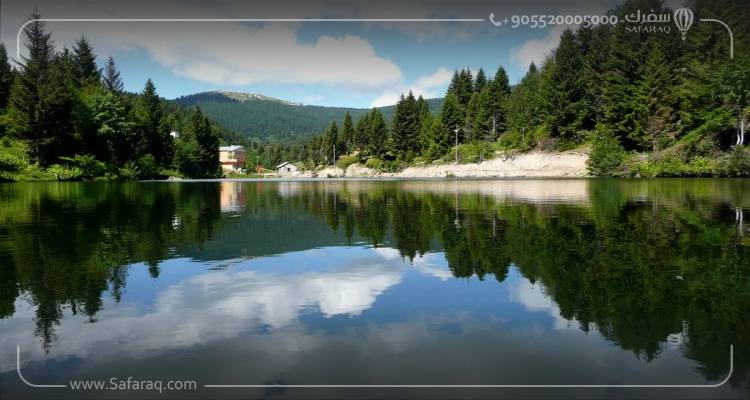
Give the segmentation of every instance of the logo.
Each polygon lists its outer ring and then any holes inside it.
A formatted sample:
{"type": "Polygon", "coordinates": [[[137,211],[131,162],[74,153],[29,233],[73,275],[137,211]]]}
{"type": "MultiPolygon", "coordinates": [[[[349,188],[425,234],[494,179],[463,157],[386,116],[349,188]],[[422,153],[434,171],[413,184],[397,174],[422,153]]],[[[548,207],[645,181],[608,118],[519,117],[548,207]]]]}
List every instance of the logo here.
{"type": "Polygon", "coordinates": [[[675,11],[673,15],[674,22],[681,34],[683,42],[685,40],[686,34],[692,25],[694,20],[694,15],[691,9],[687,8],[680,8],[675,11]]]}

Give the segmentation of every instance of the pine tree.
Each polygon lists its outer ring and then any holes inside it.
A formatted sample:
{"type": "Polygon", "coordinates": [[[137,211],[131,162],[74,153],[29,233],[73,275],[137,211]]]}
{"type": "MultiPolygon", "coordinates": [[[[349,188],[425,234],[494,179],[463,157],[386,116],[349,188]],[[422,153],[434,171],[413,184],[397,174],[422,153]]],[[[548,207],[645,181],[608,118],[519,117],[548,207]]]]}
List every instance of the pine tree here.
{"type": "Polygon", "coordinates": [[[531,64],[527,73],[520,83],[513,91],[507,104],[507,118],[509,129],[517,133],[521,133],[521,140],[523,144],[527,143],[527,135],[532,132],[535,128],[541,124],[542,114],[540,96],[540,74],[534,63],[531,64]]]}
{"type": "Polygon", "coordinates": [[[575,36],[571,30],[566,30],[561,37],[560,43],[554,55],[550,78],[550,91],[549,96],[550,106],[550,126],[552,135],[571,142],[579,141],[580,137],[578,136],[581,129],[581,120],[584,115],[584,84],[581,79],[581,71],[583,67],[582,53],[575,36]]]}
{"type": "Polygon", "coordinates": [[[4,44],[0,44],[0,111],[4,111],[8,104],[8,99],[10,94],[10,90],[13,79],[13,71],[8,61],[7,53],[4,44]]]}
{"type": "Polygon", "coordinates": [[[335,120],[334,120],[324,134],[322,144],[322,152],[327,162],[327,163],[331,164],[335,163],[336,159],[341,155],[340,152],[339,135],[337,125],[335,120]]]}
{"type": "Polygon", "coordinates": [[[642,77],[639,83],[638,94],[639,101],[637,110],[640,114],[639,131],[631,134],[631,138],[640,149],[646,149],[655,151],[666,146],[676,139],[676,132],[674,128],[674,107],[671,103],[669,91],[674,82],[673,76],[669,70],[668,64],[660,47],[656,44],[650,52],[643,70],[642,77]]]}
{"type": "Polygon", "coordinates": [[[401,159],[408,158],[408,154],[413,154],[417,153],[419,146],[419,136],[421,115],[422,111],[411,90],[406,97],[402,95],[396,106],[391,127],[391,132],[390,139],[388,143],[388,151],[392,153],[395,157],[401,159]]]}
{"type": "Polygon", "coordinates": [[[481,67],[477,73],[474,84],[474,92],[479,92],[488,84],[487,79],[484,71],[481,67]]]}
{"type": "Polygon", "coordinates": [[[359,118],[356,124],[354,138],[354,146],[361,151],[365,150],[368,144],[369,114],[368,112],[359,118]]]}
{"type": "MultiPolygon", "coordinates": [[[[459,129],[463,128],[465,120],[464,117],[465,114],[463,108],[460,104],[456,95],[449,92],[445,98],[442,106],[440,118],[443,125],[452,132],[455,129],[459,129]]],[[[460,132],[459,139],[461,140],[463,132],[460,132]]]]}
{"type": "Polygon", "coordinates": [[[198,151],[198,172],[200,176],[209,178],[218,176],[220,174],[219,151],[219,138],[216,132],[213,128],[209,119],[203,115],[201,110],[198,106],[192,116],[191,123],[192,129],[198,151]]]}
{"type": "Polygon", "coordinates": [[[368,133],[367,131],[368,141],[367,150],[370,155],[378,157],[382,157],[385,153],[385,143],[388,133],[388,129],[383,116],[379,109],[373,108],[368,118],[368,133]]]}
{"type": "Polygon", "coordinates": [[[96,57],[93,50],[88,41],[85,37],[81,37],[76,43],[73,52],[74,71],[76,82],[79,87],[96,82],[99,82],[101,74],[96,64],[96,57]]]}
{"type": "MultiPolygon", "coordinates": [[[[43,22],[35,21],[25,28],[25,44],[29,55],[21,57],[20,69],[15,78],[11,90],[9,112],[9,131],[19,137],[27,141],[31,158],[42,165],[47,165],[56,161],[58,156],[63,155],[70,143],[70,114],[72,107],[72,100],[65,81],[65,75],[60,63],[55,63],[54,47],[49,34],[45,32],[43,22]]],[[[31,19],[39,19],[40,15],[34,14],[31,19]]]]}
{"type": "Polygon", "coordinates": [[[161,99],[157,96],[155,86],[149,78],[140,97],[140,102],[138,112],[138,127],[140,136],[141,144],[139,153],[152,155],[155,161],[158,166],[168,166],[171,161],[171,157],[173,153],[173,146],[172,139],[169,134],[169,128],[162,125],[163,112],[161,103],[161,99]]]}
{"type": "Polygon", "coordinates": [[[447,94],[454,94],[462,107],[465,108],[474,90],[474,81],[470,70],[464,69],[459,72],[455,72],[448,89],[447,94]]]}
{"type": "Polygon", "coordinates": [[[120,74],[116,67],[113,57],[109,56],[106,66],[104,70],[104,74],[102,78],[102,83],[105,88],[111,92],[115,94],[121,94],[124,89],[124,85],[121,79],[120,74]]]}
{"type": "Polygon", "coordinates": [[[494,78],[488,85],[488,96],[486,108],[488,115],[489,131],[490,135],[489,140],[494,141],[499,133],[505,131],[507,127],[507,111],[508,103],[511,92],[508,75],[501,65],[496,72],[494,78]]]}
{"type": "Polygon", "coordinates": [[[351,152],[355,147],[354,143],[355,131],[353,121],[350,113],[347,111],[345,115],[344,120],[343,128],[341,134],[342,149],[346,152],[351,152]]]}

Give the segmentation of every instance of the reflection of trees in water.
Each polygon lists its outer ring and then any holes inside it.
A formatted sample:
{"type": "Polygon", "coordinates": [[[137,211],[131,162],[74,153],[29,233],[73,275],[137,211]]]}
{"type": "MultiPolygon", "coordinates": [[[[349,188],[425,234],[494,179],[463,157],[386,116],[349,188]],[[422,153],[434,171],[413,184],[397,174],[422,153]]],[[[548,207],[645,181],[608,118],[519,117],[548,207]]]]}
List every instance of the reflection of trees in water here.
{"type": "MultiPolygon", "coordinates": [[[[580,205],[523,202],[472,193],[460,194],[402,190],[398,184],[377,183],[360,187],[343,184],[315,183],[302,185],[291,195],[280,194],[275,185],[264,183],[241,184],[246,203],[239,212],[247,218],[257,216],[271,220],[294,212],[319,216],[332,230],[342,230],[350,242],[355,233],[375,246],[389,245],[409,260],[433,250],[443,250],[454,277],[493,276],[502,283],[512,263],[532,282],[541,281],[564,318],[578,320],[583,330],[595,329],[620,347],[648,360],[658,357],[670,333],[685,332],[687,340],[682,345],[686,356],[698,361],[703,374],[710,379],[721,378],[727,371],[727,349],[735,343],[736,379],[746,373],[750,351],[750,247],[742,229],[738,229],[735,206],[746,207],[747,189],[740,183],[728,185],[725,198],[718,201],[715,188],[648,183],[623,184],[616,181],[594,181],[588,187],[588,202],[580,205]],[[642,192],[649,193],[641,201],[627,200],[642,192]]],[[[16,297],[23,293],[36,305],[37,334],[46,348],[54,339],[54,327],[66,311],[87,315],[92,322],[102,306],[102,293],[107,290],[119,302],[130,264],[144,262],[156,278],[160,261],[170,257],[170,248],[201,245],[222,227],[219,184],[64,185],[12,185],[1,188],[3,230],[13,240],[0,253],[0,270],[0,317],[12,316],[16,297]]],[[[267,237],[269,241],[293,242],[295,237],[267,237]]],[[[293,219],[278,218],[279,223],[293,223],[293,219]]]]}
{"type": "Polygon", "coordinates": [[[579,321],[583,330],[597,329],[607,339],[647,360],[658,357],[670,334],[685,332],[684,354],[699,362],[701,371],[708,379],[722,379],[727,372],[729,344],[735,344],[735,380],[746,374],[750,347],[750,248],[737,229],[734,207],[709,196],[701,196],[689,190],[655,194],[646,200],[630,202],[616,183],[604,181],[590,186],[590,207],[559,204],[533,204],[472,194],[458,195],[457,207],[454,195],[407,192],[392,186],[376,186],[365,192],[348,194],[342,189],[337,196],[336,213],[324,216],[331,226],[353,217],[359,234],[379,245],[390,228],[392,245],[410,259],[429,251],[433,239],[444,253],[454,277],[483,277],[491,273],[500,283],[507,277],[509,265],[513,264],[532,282],[541,281],[550,297],[557,303],[564,318],[579,321]],[[377,200],[374,206],[365,198],[371,195],[377,200]]]}
{"type": "Polygon", "coordinates": [[[3,288],[0,300],[0,317],[13,316],[15,299],[23,292],[36,307],[36,333],[47,350],[54,340],[54,325],[58,324],[66,310],[73,314],[85,314],[92,323],[102,306],[102,293],[109,288],[115,301],[119,301],[126,281],[128,264],[146,262],[153,277],[159,276],[159,261],[168,258],[168,249],[182,242],[201,243],[211,236],[214,223],[218,217],[218,188],[214,185],[137,185],[36,184],[4,186],[0,195],[4,202],[2,219],[12,240],[6,243],[10,248],[0,249],[4,267],[0,271],[0,284],[3,288]],[[173,224],[179,218],[180,224],[173,224]]]}

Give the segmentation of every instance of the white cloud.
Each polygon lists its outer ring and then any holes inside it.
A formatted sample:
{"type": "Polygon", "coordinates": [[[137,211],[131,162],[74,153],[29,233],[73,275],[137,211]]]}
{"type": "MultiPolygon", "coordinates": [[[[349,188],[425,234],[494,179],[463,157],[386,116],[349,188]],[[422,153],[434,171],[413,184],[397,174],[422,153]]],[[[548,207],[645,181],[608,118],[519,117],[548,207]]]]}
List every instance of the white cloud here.
{"type": "Polygon", "coordinates": [[[434,73],[420,77],[411,85],[404,85],[391,89],[386,90],[371,102],[371,107],[381,107],[395,104],[401,95],[411,91],[415,97],[433,98],[442,96],[445,88],[448,84],[452,76],[453,72],[444,67],[440,67],[434,73]]]}
{"type": "Polygon", "coordinates": [[[284,23],[254,24],[224,23],[195,23],[188,30],[178,26],[174,28],[142,24],[132,26],[114,25],[111,30],[93,36],[94,46],[100,49],[123,49],[143,48],[157,62],[179,76],[216,85],[246,85],[262,83],[285,84],[310,84],[337,85],[359,90],[381,90],[403,81],[401,69],[392,61],[379,56],[369,42],[358,36],[347,34],[335,37],[324,35],[310,41],[303,40],[297,33],[298,24],[284,23]]]}

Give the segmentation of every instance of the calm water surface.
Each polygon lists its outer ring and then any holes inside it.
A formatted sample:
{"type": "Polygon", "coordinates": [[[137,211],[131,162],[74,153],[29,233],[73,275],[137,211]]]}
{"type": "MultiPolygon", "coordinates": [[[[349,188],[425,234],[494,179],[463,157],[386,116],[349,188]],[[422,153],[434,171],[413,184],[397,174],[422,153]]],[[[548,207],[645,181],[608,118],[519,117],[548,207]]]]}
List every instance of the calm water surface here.
{"type": "Polygon", "coordinates": [[[750,180],[514,180],[510,181],[402,181],[110,183],[42,183],[0,184],[0,397],[330,397],[339,395],[460,396],[539,396],[748,397],[750,361],[750,180]],[[734,369],[727,384],[713,389],[405,389],[234,389],[202,387],[218,384],[717,384],[730,374],[729,345],[734,345],[734,369]],[[195,379],[200,390],[188,392],[81,392],[65,388],[31,389],[16,375],[16,346],[20,346],[23,375],[35,384],[67,384],[71,379],[195,379]]]}

